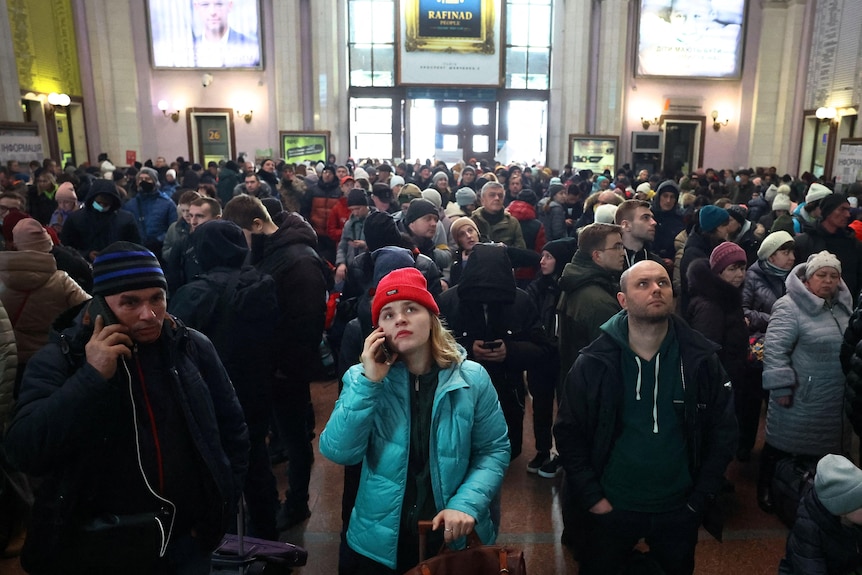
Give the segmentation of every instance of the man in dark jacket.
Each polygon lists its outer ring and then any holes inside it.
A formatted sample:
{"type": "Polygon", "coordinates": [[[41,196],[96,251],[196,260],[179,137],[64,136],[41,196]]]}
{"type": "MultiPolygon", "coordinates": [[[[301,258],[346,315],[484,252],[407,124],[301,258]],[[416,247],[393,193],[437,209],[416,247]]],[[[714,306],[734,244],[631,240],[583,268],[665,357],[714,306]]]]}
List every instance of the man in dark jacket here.
{"type": "Polygon", "coordinates": [[[97,179],[92,184],[84,203],[84,207],[72,213],[61,230],[60,237],[62,244],[78,251],[87,261],[92,262],[98,252],[117,241],[140,242],[140,234],[133,215],[129,212],[121,208],[122,202],[116,186],[112,181],[97,179]]]}
{"type": "Polygon", "coordinates": [[[672,264],[675,257],[674,237],[685,229],[685,223],[678,204],[680,191],[675,182],[669,180],[659,185],[652,203],[652,210],[656,223],[655,238],[653,244],[653,249],[658,256],[664,260],[666,264],[672,264]]]}
{"type": "Polygon", "coordinates": [[[236,186],[241,183],[240,170],[239,166],[234,161],[227,161],[218,174],[217,193],[219,199],[223,206],[233,197],[233,192],[236,186]]]}
{"type": "Polygon", "coordinates": [[[489,244],[478,244],[473,249],[469,261],[457,286],[443,292],[439,300],[441,313],[457,340],[467,351],[468,358],[478,362],[487,370],[497,391],[502,409],[508,425],[512,460],[520,454],[522,445],[525,390],[523,372],[549,360],[553,347],[544,332],[535,306],[526,292],[516,287],[512,266],[504,246],[489,244]]]}
{"type": "Polygon", "coordinates": [[[22,383],[17,409],[5,440],[9,458],[21,471],[44,478],[34,508],[21,563],[29,573],[105,573],[120,568],[127,573],[178,572],[208,574],[210,554],[234,518],[248,463],[248,434],[233,387],[209,339],[166,315],[166,282],[155,256],[140,245],[119,241],[102,251],[94,262],[94,300],[77,313],[73,324],[31,358],[22,383]]]}
{"type": "Polygon", "coordinates": [[[664,263],[662,259],[651,251],[653,239],[655,239],[657,224],[649,203],[645,201],[633,199],[624,201],[619,205],[614,217],[616,225],[620,226],[623,243],[625,247],[624,264],[624,269],[627,269],[639,261],[650,260],[664,263]]]}
{"type": "Polygon", "coordinates": [[[228,202],[222,218],[233,222],[243,229],[251,251],[251,263],[259,270],[272,276],[276,284],[279,312],[276,334],[276,369],[273,377],[272,402],[274,417],[281,441],[285,444],[290,463],[288,469],[289,490],[278,517],[277,527],[281,531],[302,522],[310,516],[308,505],[308,491],[313,455],[309,430],[310,381],[319,371],[320,363],[319,348],[324,329],[327,295],[330,284],[326,263],[316,254],[317,239],[313,229],[300,215],[292,213],[285,216],[280,226],[276,226],[261,201],[253,196],[241,195],[228,202]]]}
{"type": "Polygon", "coordinates": [[[274,279],[251,266],[243,266],[249,250],[242,231],[236,224],[222,220],[213,220],[197,227],[190,240],[202,274],[179,289],[170,301],[171,313],[210,338],[234,386],[248,425],[250,443],[249,468],[244,487],[245,500],[248,508],[249,535],[272,540],[277,540],[276,519],[278,496],[266,445],[271,408],[268,384],[278,350],[272,347],[279,312],[274,279]]]}
{"type": "Polygon", "coordinates": [[[579,235],[577,251],[571,261],[565,265],[559,284],[562,293],[558,305],[560,326],[559,340],[561,381],[565,379],[580,350],[588,345],[601,334],[600,326],[621,309],[616,297],[619,275],[623,268],[625,251],[619,226],[599,223],[586,226],[579,235]]]}
{"type": "Polygon", "coordinates": [[[850,220],[850,204],[843,195],[834,193],[822,198],[820,219],[814,227],[796,237],[796,262],[805,262],[810,255],[826,250],[835,255],[842,264],[842,278],[846,284],[853,298],[854,306],[859,300],[859,290],[862,285],[862,243],[857,239],[853,230],[848,227],[850,220]]]}
{"type": "Polygon", "coordinates": [[[603,325],[601,337],[584,349],[566,379],[565,390],[555,425],[555,438],[566,475],[567,488],[582,515],[583,538],[579,556],[582,574],[622,572],[636,542],[645,537],[652,558],[669,574],[691,574],[694,569],[694,555],[700,521],[723,484],[723,474],[735,451],[736,427],[728,379],[715,353],[717,347],[672,315],[673,291],[668,273],[662,265],[649,261],[636,264],[622,274],[619,301],[624,310],[603,325]]]}

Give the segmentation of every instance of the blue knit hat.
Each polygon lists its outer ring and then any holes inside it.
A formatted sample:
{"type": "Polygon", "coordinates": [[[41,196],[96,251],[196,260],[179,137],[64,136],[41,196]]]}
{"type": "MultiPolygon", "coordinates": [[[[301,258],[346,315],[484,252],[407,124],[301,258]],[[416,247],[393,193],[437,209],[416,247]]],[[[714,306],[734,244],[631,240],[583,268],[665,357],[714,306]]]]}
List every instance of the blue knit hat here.
{"type": "Polygon", "coordinates": [[[93,263],[93,295],[109,296],[123,292],[158,287],[167,290],[167,283],[162,269],[156,256],[144,247],[130,242],[119,241],[110,245],[97,255],[93,263]]]}
{"type": "Polygon", "coordinates": [[[712,205],[706,205],[701,208],[699,212],[699,222],[701,230],[706,233],[711,232],[727,222],[729,220],[730,216],[729,212],[725,209],[712,205]]]}

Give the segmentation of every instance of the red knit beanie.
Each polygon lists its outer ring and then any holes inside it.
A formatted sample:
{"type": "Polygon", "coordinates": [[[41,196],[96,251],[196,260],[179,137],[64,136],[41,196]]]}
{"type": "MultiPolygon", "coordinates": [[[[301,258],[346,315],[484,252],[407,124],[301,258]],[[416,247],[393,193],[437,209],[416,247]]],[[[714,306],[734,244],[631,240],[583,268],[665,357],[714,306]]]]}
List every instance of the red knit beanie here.
{"type": "Polygon", "coordinates": [[[426,308],[435,315],[439,315],[439,308],[433,297],[427,289],[427,281],[420,271],[415,268],[401,268],[393,271],[382,278],[376,288],[371,311],[373,325],[377,326],[381,309],[386,305],[392,302],[406,300],[415,302],[426,308]]]}
{"type": "Polygon", "coordinates": [[[742,262],[744,265],[747,261],[746,253],[742,248],[733,242],[725,241],[716,247],[710,256],[709,261],[711,270],[716,274],[721,274],[726,268],[735,263],[742,262]]]}

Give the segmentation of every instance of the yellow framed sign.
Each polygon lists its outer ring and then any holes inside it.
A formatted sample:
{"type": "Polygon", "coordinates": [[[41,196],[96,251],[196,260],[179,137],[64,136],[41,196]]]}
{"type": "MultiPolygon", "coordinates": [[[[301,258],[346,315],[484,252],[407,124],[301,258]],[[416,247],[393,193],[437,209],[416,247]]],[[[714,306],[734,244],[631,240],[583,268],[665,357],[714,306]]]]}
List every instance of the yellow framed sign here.
{"type": "Polygon", "coordinates": [[[502,52],[501,41],[502,17],[501,0],[399,0],[398,61],[398,85],[423,85],[500,86],[502,79],[502,52]]]}

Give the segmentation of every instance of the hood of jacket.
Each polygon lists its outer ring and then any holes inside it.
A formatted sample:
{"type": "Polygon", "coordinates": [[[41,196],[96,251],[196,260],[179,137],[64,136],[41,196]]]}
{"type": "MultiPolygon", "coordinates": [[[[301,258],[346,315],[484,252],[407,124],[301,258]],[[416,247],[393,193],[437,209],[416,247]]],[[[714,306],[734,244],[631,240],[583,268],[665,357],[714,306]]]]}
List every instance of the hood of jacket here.
{"type": "Polygon", "coordinates": [[[613,272],[598,265],[578,249],[571,263],[566,264],[559,282],[560,289],[565,292],[573,292],[587,285],[593,284],[603,288],[610,293],[618,292],[619,272],[613,272]]]}
{"type": "Polygon", "coordinates": [[[534,207],[529,203],[519,200],[515,200],[511,202],[507,208],[510,214],[520,221],[527,221],[536,219],[536,212],[534,207]]]}
{"type": "Polygon", "coordinates": [[[57,270],[56,261],[51,254],[32,251],[6,251],[0,253],[0,280],[6,287],[18,291],[31,291],[37,289],[46,283],[57,270]]]}
{"type": "Polygon", "coordinates": [[[723,309],[731,310],[738,309],[742,306],[741,289],[735,287],[717,275],[711,269],[708,260],[701,258],[692,262],[687,271],[689,292],[692,297],[700,296],[720,304],[723,309]]]}
{"type": "Polygon", "coordinates": [[[202,271],[207,272],[218,266],[223,266],[234,269],[241,267],[245,261],[248,253],[248,249],[244,234],[239,226],[226,220],[218,219],[207,222],[200,226],[189,236],[202,271]]]}
{"type": "MultiPolygon", "coordinates": [[[[598,338],[581,352],[585,354],[600,355],[609,354],[607,361],[618,362],[619,347],[629,347],[628,336],[629,331],[627,310],[622,310],[605,322],[599,329],[611,338],[613,345],[607,339],[598,338]]],[[[697,331],[693,330],[685,321],[671,313],[669,320],[674,328],[682,357],[686,357],[686,349],[701,355],[706,355],[714,353],[720,349],[719,345],[709,340],[697,331]]]]}
{"type": "MultiPolygon", "coordinates": [[[[826,301],[810,292],[804,283],[804,276],[806,265],[805,261],[795,266],[785,281],[787,291],[786,295],[792,299],[800,309],[809,315],[814,315],[826,305],[826,301]]],[[[833,305],[838,305],[844,308],[848,315],[853,313],[852,297],[848,288],[842,277],[840,282],[838,292],[833,300],[833,305]]]]}
{"type": "Polygon", "coordinates": [[[109,212],[114,212],[122,207],[122,200],[115,186],[91,186],[84,201],[84,207],[96,213],[101,213],[91,209],[94,200],[97,195],[107,195],[111,197],[111,207],[109,212]]]}
{"type": "Polygon", "coordinates": [[[258,234],[253,234],[251,248],[256,261],[266,257],[274,251],[279,250],[286,246],[296,244],[305,244],[316,250],[317,246],[317,235],[309,223],[300,215],[296,213],[288,213],[284,217],[282,222],[277,231],[269,236],[258,234]]]}
{"type": "Polygon", "coordinates": [[[515,300],[516,286],[511,262],[508,255],[506,247],[494,244],[477,244],[472,251],[457,286],[459,298],[466,301],[479,301],[483,303],[509,303],[515,300]]]}

